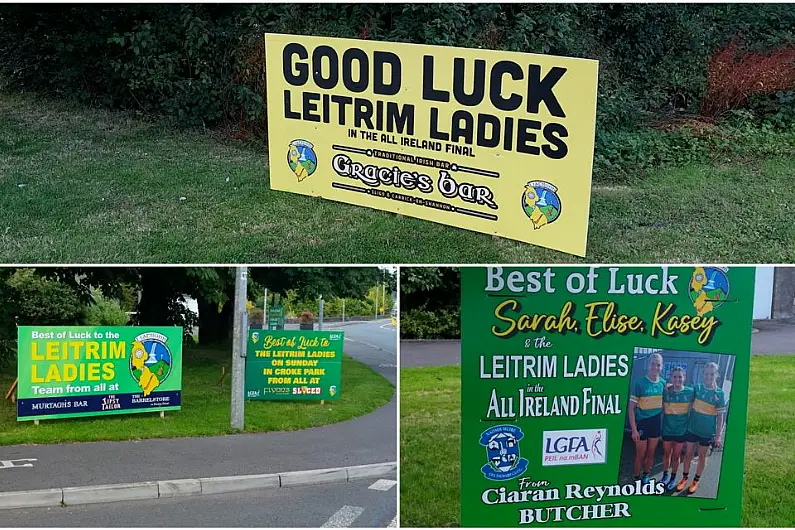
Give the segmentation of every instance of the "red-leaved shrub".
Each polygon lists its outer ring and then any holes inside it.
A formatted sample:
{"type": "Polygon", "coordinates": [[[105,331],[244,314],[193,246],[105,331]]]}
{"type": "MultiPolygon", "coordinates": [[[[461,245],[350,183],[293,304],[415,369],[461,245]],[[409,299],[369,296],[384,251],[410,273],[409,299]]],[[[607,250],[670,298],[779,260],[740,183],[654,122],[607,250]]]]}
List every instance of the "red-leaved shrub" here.
{"type": "Polygon", "coordinates": [[[731,45],[715,53],[709,61],[706,92],[701,104],[701,116],[714,118],[729,110],[740,108],[747,102],[750,96],[772,94],[781,91],[795,89],[795,48],[782,49],[766,54],[751,52],[739,53],[735,45],[731,45]]]}

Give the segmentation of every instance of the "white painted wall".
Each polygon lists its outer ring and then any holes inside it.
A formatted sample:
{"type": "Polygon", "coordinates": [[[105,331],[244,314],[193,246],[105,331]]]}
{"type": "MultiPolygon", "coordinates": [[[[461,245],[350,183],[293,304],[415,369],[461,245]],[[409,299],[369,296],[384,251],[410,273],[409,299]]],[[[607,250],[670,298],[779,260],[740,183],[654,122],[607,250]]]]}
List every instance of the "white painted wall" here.
{"type": "Polygon", "coordinates": [[[770,266],[758,266],[756,270],[754,298],[753,319],[770,319],[772,315],[772,305],[774,281],[774,267],[770,266]]]}

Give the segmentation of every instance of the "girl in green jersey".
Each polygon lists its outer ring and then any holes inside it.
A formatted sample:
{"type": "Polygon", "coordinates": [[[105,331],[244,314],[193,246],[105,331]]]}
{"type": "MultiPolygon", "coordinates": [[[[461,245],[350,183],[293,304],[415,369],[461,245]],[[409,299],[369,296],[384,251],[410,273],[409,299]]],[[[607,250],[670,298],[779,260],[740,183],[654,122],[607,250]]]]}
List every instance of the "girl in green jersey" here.
{"type": "Polygon", "coordinates": [[[662,434],[664,454],[663,461],[663,475],[661,481],[666,484],[666,489],[670,491],[674,489],[682,451],[685,440],[691,407],[694,400],[694,388],[684,386],[686,375],[683,367],[677,366],[671,370],[669,377],[669,385],[663,393],[663,427],[662,434]],[[668,479],[668,470],[672,467],[669,481],[668,479]]]}
{"type": "Polygon", "coordinates": [[[643,473],[642,480],[644,484],[649,482],[649,474],[653,464],[655,452],[661,436],[663,403],[662,397],[665,386],[665,381],[660,375],[663,363],[663,357],[658,353],[654,353],[649,358],[646,376],[636,381],[631,393],[629,403],[629,420],[636,449],[636,454],[634,464],[634,474],[635,480],[641,479],[641,467],[643,467],[643,473]]]}
{"type": "Polygon", "coordinates": [[[712,445],[716,448],[720,448],[723,444],[723,430],[726,413],[726,404],[723,390],[717,387],[718,366],[714,361],[705,365],[703,373],[703,382],[696,385],[694,390],[695,396],[688,424],[688,432],[686,436],[687,448],[685,457],[683,478],[676,486],[676,491],[683,491],[687,481],[695,448],[698,444],[698,461],[695,476],[687,491],[691,494],[695,493],[699,485],[699,481],[706,464],[708,447],[712,445]]]}

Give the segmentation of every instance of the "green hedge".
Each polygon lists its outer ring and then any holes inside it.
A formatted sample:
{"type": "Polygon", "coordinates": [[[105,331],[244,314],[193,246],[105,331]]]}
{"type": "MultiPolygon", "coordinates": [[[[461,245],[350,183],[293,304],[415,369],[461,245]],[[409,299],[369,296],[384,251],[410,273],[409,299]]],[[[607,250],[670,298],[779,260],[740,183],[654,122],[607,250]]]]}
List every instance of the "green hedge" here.
{"type": "MultiPolygon", "coordinates": [[[[795,47],[795,10],[788,4],[232,4],[0,5],[0,86],[72,98],[87,104],[132,111],[143,117],[163,118],[183,126],[222,126],[239,138],[264,139],[266,131],[264,32],[303,34],[544,53],[599,59],[600,63],[594,178],[604,181],[621,179],[640,170],[728,153],[733,156],[733,145],[715,147],[687,130],[671,133],[644,128],[652,119],[698,114],[705,99],[709,62],[716,52],[734,44],[739,51],[764,53],[795,47]]],[[[746,124],[771,126],[775,132],[795,129],[795,86],[774,93],[754,96],[743,102],[746,124]]],[[[741,71],[726,78],[730,81],[759,74],[741,71]]],[[[757,148],[772,139],[763,134],[751,143],[757,148]]],[[[752,153],[763,156],[770,149],[752,153]]]]}
{"type": "Polygon", "coordinates": [[[419,309],[413,309],[401,314],[400,322],[401,338],[406,339],[420,339],[424,340],[437,339],[460,339],[460,310],[447,310],[431,311],[419,309]]]}
{"type": "Polygon", "coordinates": [[[747,50],[769,50],[795,43],[795,11],[790,4],[709,4],[293,4],[237,5],[233,4],[153,5],[4,5],[0,9],[0,73],[15,87],[58,94],[109,107],[132,109],[147,115],[166,116],[182,124],[215,125],[225,120],[262,126],[264,77],[262,35],[266,32],[294,33],[535,52],[595,58],[601,62],[598,120],[601,130],[635,125],[644,115],[679,108],[696,111],[705,89],[706,66],[715,49],[739,40],[747,50]]]}

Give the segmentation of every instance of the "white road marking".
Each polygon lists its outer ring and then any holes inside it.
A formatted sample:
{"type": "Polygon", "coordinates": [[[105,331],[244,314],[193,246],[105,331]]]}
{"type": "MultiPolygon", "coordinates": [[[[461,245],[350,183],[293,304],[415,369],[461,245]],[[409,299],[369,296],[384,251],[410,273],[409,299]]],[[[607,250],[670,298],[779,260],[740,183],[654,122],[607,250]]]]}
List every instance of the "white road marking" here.
{"type": "Polygon", "coordinates": [[[34,462],[38,460],[34,458],[24,458],[26,459],[4,460],[0,460],[0,469],[26,467],[32,467],[35,465],[31,462],[34,462]],[[29,462],[27,463],[20,463],[22,462],[29,462]]]}
{"type": "Polygon", "coordinates": [[[382,368],[397,368],[397,365],[395,364],[384,363],[377,365],[382,368]]]}
{"type": "Polygon", "coordinates": [[[329,518],[322,526],[324,528],[328,527],[331,528],[339,528],[350,527],[353,522],[363,513],[364,508],[355,506],[348,506],[344,506],[329,518]]]}
{"type": "Polygon", "coordinates": [[[387,491],[396,485],[398,481],[394,480],[380,479],[367,488],[367,489],[382,491],[387,491]]]}
{"type": "Polygon", "coordinates": [[[345,337],[344,340],[359,344],[362,344],[369,347],[378,350],[385,351],[387,351],[382,348],[378,346],[368,342],[349,338],[350,337],[345,337]]]}
{"type": "Polygon", "coordinates": [[[389,528],[397,527],[397,516],[395,516],[390,522],[387,526],[389,528]]]}
{"type": "Polygon", "coordinates": [[[387,323],[380,326],[379,325],[380,329],[388,329],[394,331],[396,331],[396,326],[394,326],[390,323],[387,323]]]}

